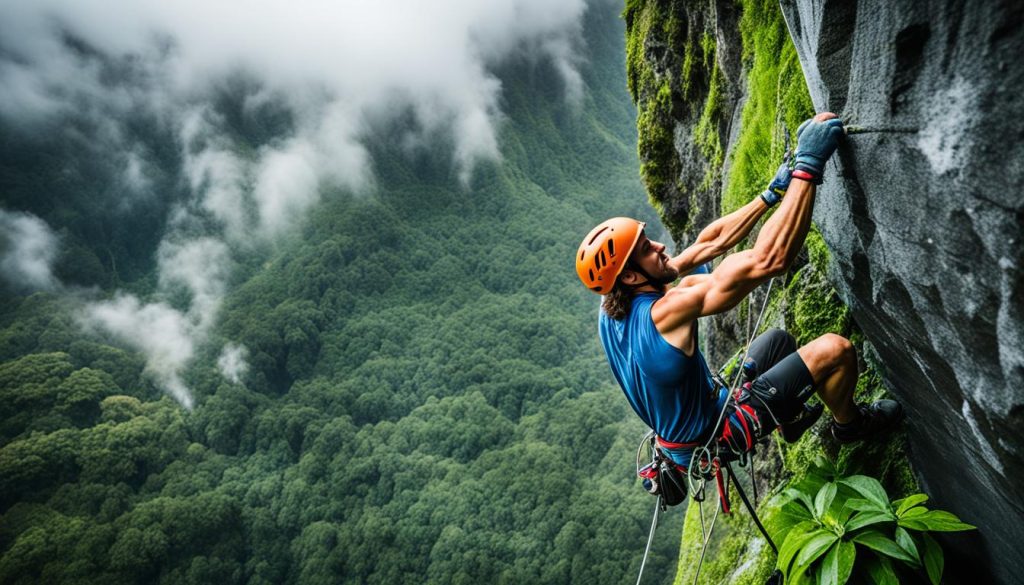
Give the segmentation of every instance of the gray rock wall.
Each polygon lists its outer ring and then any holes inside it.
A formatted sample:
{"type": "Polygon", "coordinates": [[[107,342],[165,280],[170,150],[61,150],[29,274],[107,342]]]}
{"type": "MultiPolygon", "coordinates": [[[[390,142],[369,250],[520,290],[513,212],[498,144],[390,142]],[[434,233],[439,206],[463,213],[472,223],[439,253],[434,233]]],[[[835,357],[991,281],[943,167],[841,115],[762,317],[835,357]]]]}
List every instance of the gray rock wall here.
{"type": "Polygon", "coordinates": [[[875,349],[890,389],[907,407],[912,461],[920,481],[938,507],[951,510],[980,529],[977,534],[945,538],[950,582],[1023,583],[1024,553],[1024,273],[1021,244],[1024,233],[1024,2],[921,2],[802,0],[781,3],[817,109],[838,112],[848,123],[874,132],[851,135],[831,163],[814,215],[834,256],[836,286],[875,349]]]}

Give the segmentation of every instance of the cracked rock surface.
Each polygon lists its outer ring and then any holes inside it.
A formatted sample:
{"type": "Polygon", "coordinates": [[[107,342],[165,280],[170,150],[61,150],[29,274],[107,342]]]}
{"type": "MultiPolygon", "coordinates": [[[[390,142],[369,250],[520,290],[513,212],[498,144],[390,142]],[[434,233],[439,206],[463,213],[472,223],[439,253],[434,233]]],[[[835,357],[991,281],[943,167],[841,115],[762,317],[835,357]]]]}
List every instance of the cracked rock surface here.
{"type": "Polygon", "coordinates": [[[947,509],[980,528],[977,533],[945,537],[949,582],[1023,583],[1019,568],[1024,561],[1024,357],[1024,271],[1021,240],[1024,236],[1024,73],[1024,4],[1017,2],[917,2],[800,0],[783,2],[783,9],[817,110],[832,110],[866,132],[850,136],[829,165],[814,216],[835,259],[834,283],[876,351],[889,387],[907,408],[912,463],[936,507],[947,509]]]}

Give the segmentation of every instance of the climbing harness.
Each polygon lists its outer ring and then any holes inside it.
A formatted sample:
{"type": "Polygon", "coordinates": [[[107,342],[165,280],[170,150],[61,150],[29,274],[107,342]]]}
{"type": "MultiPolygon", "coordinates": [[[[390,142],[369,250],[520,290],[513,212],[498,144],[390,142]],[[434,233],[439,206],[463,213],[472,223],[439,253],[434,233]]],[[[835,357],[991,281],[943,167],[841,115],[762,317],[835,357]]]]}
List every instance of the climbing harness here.
{"type": "MultiPolygon", "coordinates": [[[[756,514],[757,488],[754,478],[753,459],[755,440],[760,434],[760,421],[749,405],[739,403],[740,389],[739,382],[750,345],[764,315],[774,282],[773,278],[769,284],[758,318],[738,362],[731,360],[718,372],[711,374],[717,388],[730,389],[716,421],[707,437],[692,443],[675,443],[664,440],[651,431],[642,440],[637,450],[636,469],[646,491],[658,497],[637,583],[640,584],[660,512],[685,500],[687,495],[697,502],[703,543],[693,583],[697,582],[719,512],[731,513],[728,498],[728,489],[731,482],[761,533],[777,555],[779,550],[756,514]],[[705,526],[703,505],[706,485],[714,477],[719,499],[709,526],[705,526]],[[749,500],[731,466],[734,460],[742,467],[748,466],[754,493],[754,503],[749,500]],[[678,465],[662,449],[694,448],[689,467],[678,465]],[[722,425],[731,407],[740,422],[742,436],[734,437],[731,425],[722,425]],[[738,363],[736,378],[730,387],[720,375],[728,365],[738,363]],[[651,461],[641,466],[645,446],[651,461]]],[[[782,583],[782,574],[776,569],[767,582],[773,585],[782,583]]]]}

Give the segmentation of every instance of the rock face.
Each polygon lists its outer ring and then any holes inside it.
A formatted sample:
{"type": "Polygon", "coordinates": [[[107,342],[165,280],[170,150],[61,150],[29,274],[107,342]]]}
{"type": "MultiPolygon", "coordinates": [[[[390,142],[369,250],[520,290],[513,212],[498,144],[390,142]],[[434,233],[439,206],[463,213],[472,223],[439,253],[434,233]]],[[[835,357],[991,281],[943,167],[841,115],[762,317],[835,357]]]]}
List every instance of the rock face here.
{"type": "Polygon", "coordinates": [[[912,463],[922,485],[938,507],[950,510],[981,529],[971,537],[947,541],[947,565],[951,582],[1021,583],[1024,529],[1024,385],[1024,267],[1021,262],[1024,233],[1024,64],[1024,5],[1018,1],[974,3],[936,0],[923,2],[804,0],[782,5],[817,110],[832,110],[866,133],[851,135],[832,161],[814,215],[835,260],[834,283],[877,353],[888,386],[907,408],[912,463]]]}

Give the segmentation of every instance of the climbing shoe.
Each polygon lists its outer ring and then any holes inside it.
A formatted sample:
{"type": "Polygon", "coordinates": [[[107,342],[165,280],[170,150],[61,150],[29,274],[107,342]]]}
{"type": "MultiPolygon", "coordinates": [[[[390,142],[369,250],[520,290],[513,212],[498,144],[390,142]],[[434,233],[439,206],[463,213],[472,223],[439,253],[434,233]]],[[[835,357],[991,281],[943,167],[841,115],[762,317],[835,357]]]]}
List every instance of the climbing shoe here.
{"type": "Polygon", "coordinates": [[[802,436],[820,417],[824,409],[824,405],[820,403],[813,406],[803,404],[803,410],[799,416],[790,422],[782,424],[779,429],[784,440],[788,443],[794,443],[799,440],[802,436]]]}
{"type": "Polygon", "coordinates": [[[861,416],[847,424],[840,424],[832,420],[832,435],[840,443],[848,443],[872,438],[892,430],[902,418],[902,407],[898,402],[891,400],[879,400],[869,405],[861,404],[856,405],[861,416]]]}

